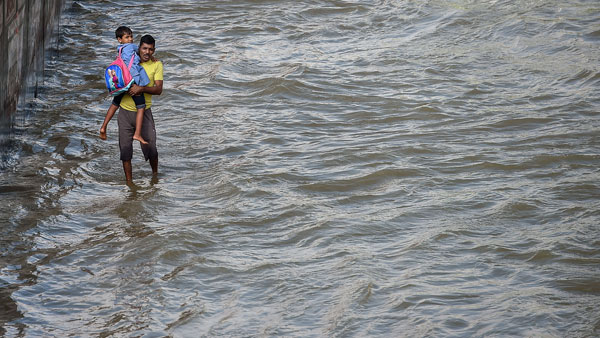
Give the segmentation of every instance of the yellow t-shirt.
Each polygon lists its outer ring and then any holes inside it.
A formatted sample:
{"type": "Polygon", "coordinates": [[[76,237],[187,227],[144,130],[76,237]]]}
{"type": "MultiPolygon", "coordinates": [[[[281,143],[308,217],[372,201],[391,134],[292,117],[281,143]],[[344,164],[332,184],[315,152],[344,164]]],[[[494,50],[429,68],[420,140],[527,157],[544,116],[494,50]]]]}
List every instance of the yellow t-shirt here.
{"type": "MultiPolygon", "coordinates": [[[[150,81],[147,87],[153,87],[156,80],[163,80],[163,65],[161,61],[153,61],[151,60],[140,64],[145,70],[150,80],[150,81]]],[[[136,106],[131,96],[126,93],[123,97],[120,106],[125,109],[131,111],[136,111],[136,106]]],[[[146,109],[150,108],[152,104],[152,94],[144,93],[146,109]]]]}

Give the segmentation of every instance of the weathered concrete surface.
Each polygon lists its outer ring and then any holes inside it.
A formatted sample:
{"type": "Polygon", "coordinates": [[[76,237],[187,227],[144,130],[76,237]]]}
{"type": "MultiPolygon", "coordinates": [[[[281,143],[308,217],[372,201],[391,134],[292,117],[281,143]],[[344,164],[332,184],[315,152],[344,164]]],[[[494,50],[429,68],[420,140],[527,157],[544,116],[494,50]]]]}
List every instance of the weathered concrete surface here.
{"type": "Polygon", "coordinates": [[[46,46],[52,41],[57,41],[55,34],[58,30],[59,16],[65,2],[64,0],[0,0],[0,147],[10,133],[14,120],[14,113],[19,105],[25,98],[24,93],[37,97],[37,86],[42,84],[46,46]]]}

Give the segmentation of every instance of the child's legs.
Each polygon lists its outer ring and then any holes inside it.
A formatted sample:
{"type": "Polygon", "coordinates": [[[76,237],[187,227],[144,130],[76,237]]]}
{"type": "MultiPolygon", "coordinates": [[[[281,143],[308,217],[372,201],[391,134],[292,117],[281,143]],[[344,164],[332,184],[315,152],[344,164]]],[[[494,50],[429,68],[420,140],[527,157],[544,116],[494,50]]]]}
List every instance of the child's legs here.
{"type": "Polygon", "coordinates": [[[139,109],[145,109],[146,104],[145,103],[145,98],[143,94],[140,95],[132,96],[133,99],[137,109],[139,112],[139,109]]]}
{"type": "Polygon", "coordinates": [[[137,109],[135,121],[135,132],[133,138],[143,143],[145,143],[145,141],[141,135],[143,125],[144,113],[144,108],[139,108],[141,109],[137,109]]]}
{"type": "Polygon", "coordinates": [[[141,138],[141,133],[144,115],[145,107],[145,100],[144,95],[137,95],[132,97],[136,106],[137,110],[136,117],[136,128],[134,137],[137,138],[141,138]]]}
{"type": "Polygon", "coordinates": [[[114,105],[118,107],[120,106],[120,103],[123,97],[124,93],[123,93],[121,94],[120,94],[116,96],[114,96],[112,103],[114,105]]]}

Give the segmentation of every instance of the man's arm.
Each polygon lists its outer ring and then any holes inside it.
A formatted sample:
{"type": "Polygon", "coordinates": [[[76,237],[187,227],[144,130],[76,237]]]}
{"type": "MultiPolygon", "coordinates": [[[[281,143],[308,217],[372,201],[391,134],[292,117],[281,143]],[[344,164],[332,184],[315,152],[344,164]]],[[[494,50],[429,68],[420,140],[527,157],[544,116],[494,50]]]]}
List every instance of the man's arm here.
{"type": "Polygon", "coordinates": [[[142,87],[135,84],[132,85],[128,91],[128,94],[132,96],[138,95],[142,93],[147,93],[153,95],[160,95],[162,94],[163,86],[163,80],[155,80],[155,83],[153,87],[142,87]]]}

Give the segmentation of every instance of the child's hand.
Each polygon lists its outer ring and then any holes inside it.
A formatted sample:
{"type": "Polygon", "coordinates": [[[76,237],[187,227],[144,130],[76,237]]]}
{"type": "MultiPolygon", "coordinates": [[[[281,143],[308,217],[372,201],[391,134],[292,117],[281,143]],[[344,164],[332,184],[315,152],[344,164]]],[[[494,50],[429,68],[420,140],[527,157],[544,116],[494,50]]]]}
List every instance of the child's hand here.
{"type": "Polygon", "coordinates": [[[100,133],[99,137],[103,140],[106,140],[107,139],[106,130],[103,128],[100,129],[100,133]]]}

